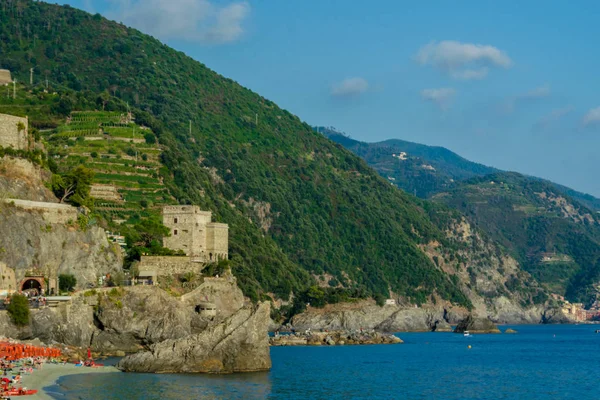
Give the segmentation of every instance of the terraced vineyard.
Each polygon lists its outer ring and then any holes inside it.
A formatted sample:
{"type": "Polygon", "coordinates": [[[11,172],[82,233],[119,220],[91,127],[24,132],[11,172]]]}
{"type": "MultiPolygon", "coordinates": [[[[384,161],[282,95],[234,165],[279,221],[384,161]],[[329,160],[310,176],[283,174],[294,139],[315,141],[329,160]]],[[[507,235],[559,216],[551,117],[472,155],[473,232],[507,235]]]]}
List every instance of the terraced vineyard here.
{"type": "Polygon", "coordinates": [[[169,194],[159,174],[161,147],[157,144],[153,132],[149,129],[136,124],[132,115],[115,112],[73,112],[66,121],[48,134],[49,152],[58,165],[61,172],[67,171],[79,165],[84,165],[95,172],[94,184],[109,185],[116,187],[120,199],[114,199],[95,197],[96,209],[106,216],[108,220],[131,220],[150,213],[157,213],[162,205],[174,203],[174,199],[169,194]]]}

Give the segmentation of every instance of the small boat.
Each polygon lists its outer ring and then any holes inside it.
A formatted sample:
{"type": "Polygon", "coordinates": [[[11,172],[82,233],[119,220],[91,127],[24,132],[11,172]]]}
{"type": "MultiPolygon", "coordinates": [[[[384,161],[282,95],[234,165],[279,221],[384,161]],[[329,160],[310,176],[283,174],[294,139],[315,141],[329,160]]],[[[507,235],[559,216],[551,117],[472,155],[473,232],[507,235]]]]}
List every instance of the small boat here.
{"type": "Polygon", "coordinates": [[[463,335],[464,337],[468,337],[473,336],[468,332],[470,331],[464,331],[463,335]]]}

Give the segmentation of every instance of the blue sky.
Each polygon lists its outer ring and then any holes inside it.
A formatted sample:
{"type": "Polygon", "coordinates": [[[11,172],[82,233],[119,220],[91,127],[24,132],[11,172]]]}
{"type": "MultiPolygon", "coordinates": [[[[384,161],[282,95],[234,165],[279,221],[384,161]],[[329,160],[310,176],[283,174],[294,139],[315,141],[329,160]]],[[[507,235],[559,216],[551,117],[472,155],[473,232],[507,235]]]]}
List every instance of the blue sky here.
{"type": "Polygon", "coordinates": [[[600,3],[594,1],[562,2],[433,1],[267,0],[62,0],[73,6],[102,14],[152,34],[171,46],[202,62],[214,70],[269,98],[313,125],[333,126],[359,140],[372,141],[396,138],[446,147],[473,161],[546,178],[600,197],[600,90],[597,75],[600,70],[600,53],[596,52],[595,38],[600,37],[600,3]]]}

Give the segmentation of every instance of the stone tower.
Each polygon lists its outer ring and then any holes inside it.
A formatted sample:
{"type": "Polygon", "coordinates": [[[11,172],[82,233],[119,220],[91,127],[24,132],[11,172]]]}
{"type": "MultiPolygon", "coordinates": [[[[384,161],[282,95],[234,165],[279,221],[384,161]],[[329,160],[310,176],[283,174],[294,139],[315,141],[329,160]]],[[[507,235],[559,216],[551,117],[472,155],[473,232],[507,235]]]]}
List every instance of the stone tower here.
{"type": "Polygon", "coordinates": [[[210,262],[228,258],[228,225],[220,223],[211,222],[212,213],[209,211],[203,211],[197,206],[180,206],[167,206],[163,207],[163,224],[170,229],[170,237],[164,238],[164,246],[173,250],[181,250],[187,255],[195,259],[195,261],[210,262]]]}

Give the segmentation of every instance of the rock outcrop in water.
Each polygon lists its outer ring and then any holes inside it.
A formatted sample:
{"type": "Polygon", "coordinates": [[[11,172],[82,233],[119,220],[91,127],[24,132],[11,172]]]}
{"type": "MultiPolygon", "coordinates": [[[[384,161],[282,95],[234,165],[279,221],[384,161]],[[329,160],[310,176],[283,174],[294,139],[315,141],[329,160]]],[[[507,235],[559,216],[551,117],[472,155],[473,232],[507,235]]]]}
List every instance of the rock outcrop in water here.
{"type": "Polygon", "coordinates": [[[459,322],[454,331],[456,333],[463,333],[467,331],[470,333],[475,333],[479,334],[484,333],[502,333],[495,324],[487,318],[475,317],[473,315],[469,315],[463,320],[459,322]]]}
{"type": "Polygon", "coordinates": [[[324,345],[350,345],[373,344],[395,344],[404,343],[401,339],[393,335],[372,331],[335,331],[331,332],[308,332],[299,334],[279,335],[269,338],[270,346],[324,345]]]}
{"type": "Polygon", "coordinates": [[[117,367],[121,370],[127,372],[177,373],[225,373],[259,371],[267,370],[271,368],[268,337],[266,333],[266,328],[269,323],[270,307],[269,303],[261,303],[257,306],[247,306],[239,310],[224,321],[209,327],[202,332],[179,339],[168,340],[152,345],[148,351],[143,351],[129,356],[120,361],[117,367]]]}

